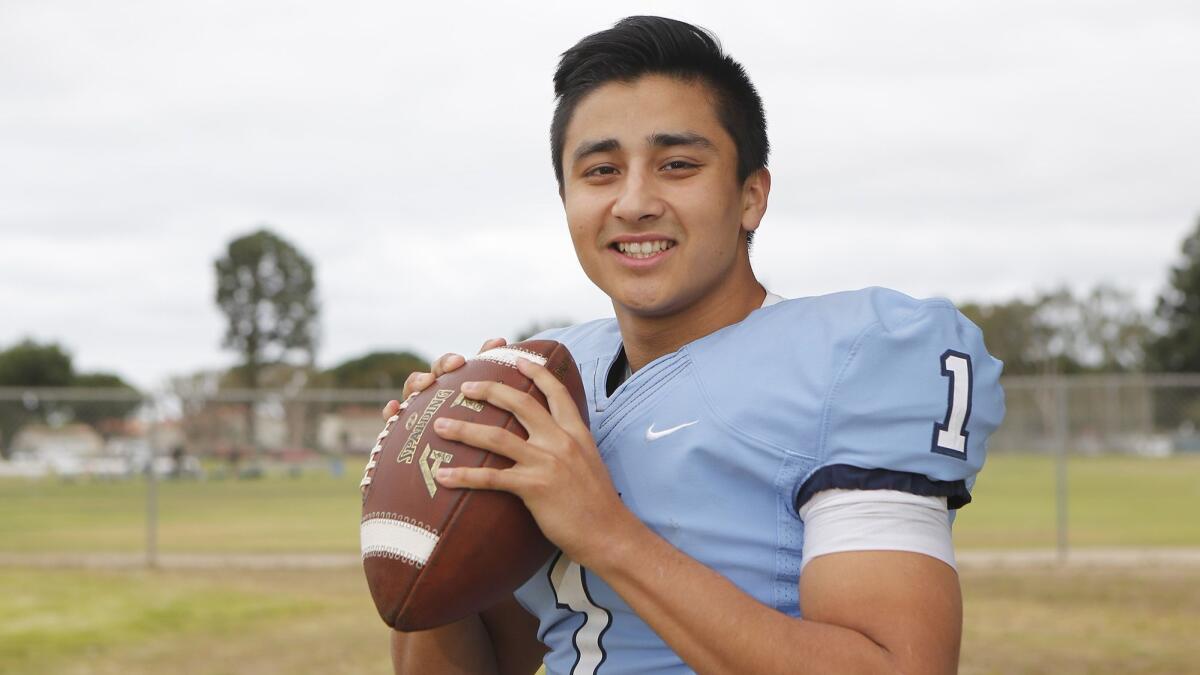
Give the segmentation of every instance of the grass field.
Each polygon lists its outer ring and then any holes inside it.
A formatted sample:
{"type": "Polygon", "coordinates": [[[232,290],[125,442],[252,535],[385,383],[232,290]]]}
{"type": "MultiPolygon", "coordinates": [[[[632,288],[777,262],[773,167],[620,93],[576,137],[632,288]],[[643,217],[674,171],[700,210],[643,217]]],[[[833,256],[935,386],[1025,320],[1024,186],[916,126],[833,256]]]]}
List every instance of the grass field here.
{"type": "MultiPolygon", "coordinates": [[[[1068,531],[1071,545],[1082,547],[1200,546],[1200,453],[1159,459],[1116,456],[1072,457],[1068,462],[1068,531]]],[[[1002,455],[989,458],[973,492],[974,502],[961,510],[955,524],[955,543],[960,549],[1049,547],[1055,544],[1055,470],[1052,458],[1029,455],[1002,455]]]]}
{"type": "MultiPolygon", "coordinates": [[[[156,675],[164,673],[200,675],[251,673],[258,675],[389,674],[385,627],[378,620],[357,569],[292,572],[0,570],[0,675],[156,675]]],[[[1195,672],[1195,636],[1200,633],[1200,569],[1181,569],[1045,570],[964,570],[965,622],[961,674],[966,675],[1080,675],[1094,673],[1161,675],[1195,672]]]]}
{"type": "MultiPolygon", "coordinates": [[[[278,477],[254,481],[224,481],[160,482],[158,544],[163,552],[355,552],[357,548],[359,508],[356,474],[334,479],[323,473],[293,478],[278,477]]],[[[1069,464],[1069,532],[1073,546],[1200,546],[1200,454],[1163,459],[1112,457],[1072,458],[1069,464]]],[[[0,552],[138,552],[145,544],[145,482],[80,482],[0,480],[0,552]]],[[[974,502],[961,511],[954,530],[958,548],[1035,548],[1055,545],[1054,464],[1049,457],[1008,454],[991,458],[976,486],[974,502]]]]}
{"type": "MultiPolygon", "coordinates": [[[[389,672],[385,629],[377,618],[358,569],[298,571],[0,569],[0,675],[197,673],[381,674],[389,672]]],[[[1195,636],[1200,634],[1200,568],[1190,567],[988,569],[967,567],[962,571],[966,616],[961,673],[967,674],[1194,673],[1195,636]]],[[[258,481],[169,482],[158,485],[161,551],[201,553],[270,552],[356,553],[359,507],[356,475],[335,479],[317,473],[297,478],[276,477],[258,481]]],[[[1200,456],[1161,459],[1073,458],[1070,462],[1070,528],[1073,547],[1200,546],[1200,456]]],[[[141,482],[0,481],[0,553],[139,552],[144,544],[146,486],[141,482]]],[[[960,549],[1035,548],[1054,545],[1054,467],[1049,457],[1003,456],[991,459],[975,491],[975,502],[961,512],[954,531],[960,549]]]]}
{"type": "MultiPolygon", "coordinates": [[[[321,472],[294,478],[278,477],[256,480],[165,481],[157,484],[160,550],[194,552],[276,552],[287,551],[332,552],[357,550],[359,508],[357,476],[334,478],[321,472]]],[[[128,552],[141,550],[145,543],[147,486],[144,481],[75,481],[0,481],[0,552],[128,552]]]]}

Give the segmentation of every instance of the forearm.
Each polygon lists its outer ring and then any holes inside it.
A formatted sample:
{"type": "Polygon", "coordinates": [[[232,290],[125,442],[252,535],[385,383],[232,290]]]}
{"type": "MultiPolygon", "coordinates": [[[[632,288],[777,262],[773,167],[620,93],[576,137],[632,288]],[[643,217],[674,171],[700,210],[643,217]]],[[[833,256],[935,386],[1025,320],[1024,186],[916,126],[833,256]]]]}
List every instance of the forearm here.
{"type": "Polygon", "coordinates": [[[416,673],[463,673],[493,675],[528,675],[538,669],[546,648],[536,637],[537,621],[511,596],[478,614],[448,625],[427,631],[409,633],[393,632],[391,650],[396,675],[410,675],[416,673]]]}
{"type": "Polygon", "coordinates": [[[727,579],[689,557],[639,523],[623,526],[629,533],[619,537],[603,559],[593,562],[592,571],[600,575],[630,606],[686,663],[699,673],[745,672],[802,674],[811,673],[895,673],[900,671],[890,653],[863,633],[833,624],[792,618],[758,602],[727,579]]]}
{"type": "Polygon", "coordinates": [[[415,675],[434,672],[450,675],[496,675],[497,669],[494,651],[489,635],[479,616],[474,615],[460,621],[431,630],[407,633],[396,631],[391,632],[391,653],[395,675],[415,675]]]}

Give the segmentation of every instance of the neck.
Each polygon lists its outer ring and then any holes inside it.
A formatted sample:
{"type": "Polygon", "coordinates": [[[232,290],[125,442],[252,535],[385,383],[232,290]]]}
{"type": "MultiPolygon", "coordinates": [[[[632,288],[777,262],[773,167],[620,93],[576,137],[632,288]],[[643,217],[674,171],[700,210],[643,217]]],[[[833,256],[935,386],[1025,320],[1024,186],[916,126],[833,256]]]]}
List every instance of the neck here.
{"type": "Polygon", "coordinates": [[[640,315],[621,307],[614,307],[630,369],[634,372],[660,356],[670,353],[695,340],[744,319],[748,314],[761,306],[766,296],[766,292],[747,264],[739,279],[732,280],[681,309],[667,314],[654,316],[640,315]]]}

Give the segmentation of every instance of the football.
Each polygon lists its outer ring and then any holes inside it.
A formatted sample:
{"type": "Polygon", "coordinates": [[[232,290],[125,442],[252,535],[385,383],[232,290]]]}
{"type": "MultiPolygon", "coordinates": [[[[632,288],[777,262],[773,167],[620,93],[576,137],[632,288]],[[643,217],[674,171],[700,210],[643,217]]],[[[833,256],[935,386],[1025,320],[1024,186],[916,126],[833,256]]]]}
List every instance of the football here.
{"type": "Polygon", "coordinates": [[[462,382],[492,380],[529,393],[545,407],[547,401],[538,387],[515,368],[519,357],[545,366],[568,388],[585,423],[588,418],[586,398],[576,362],[564,345],[550,340],[532,340],[489,350],[469,358],[464,366],[437,379],[434,384],[405,402],[398,414],[388,419],[373,448],[362,483],[363,503],[360,531],[362,560],[369,589],[381,617],[389,626],[402,631],[424,630],[447,624],[489,607],[510,594],[546,561],[553,550],[519,497],[502,491],[450,489],[440,486],[434,478],[440,466],[506,468],[513,464],[509,459],[481,449],[441,438],[433,430],[433,422],[442,417],[501,427],[527,439],[527,433],[510,412],[464,396],[460,389],[462,382]]]}

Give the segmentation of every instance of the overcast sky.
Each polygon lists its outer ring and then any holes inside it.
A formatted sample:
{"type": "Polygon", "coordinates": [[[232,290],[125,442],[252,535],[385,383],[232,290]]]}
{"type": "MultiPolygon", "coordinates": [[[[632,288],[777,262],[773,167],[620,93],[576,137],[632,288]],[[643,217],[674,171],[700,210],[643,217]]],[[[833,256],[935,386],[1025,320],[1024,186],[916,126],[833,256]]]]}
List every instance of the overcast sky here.
{"type": "Polygon", "coordinates": [[[235,356],[219,349],[224,319],[215,307],[213,262],[231,239],[266,223],[314,259],[322,308],[322,366],[375,349],[412,349],[427,356],[474,349],[486,336],[513,335],[531,320],[558,317],[580,320],[611,315],[611,306],[577,268],[556,192],[547,141],[556,57],[580,38],[629,14],[653,12],[712,28],[747,69],[764,97],[772,146],[772,200],[754,249],[755,269],[771,290],[790,297],[875,285],[959,300],[1008,298],[1065,283],[1080,289],[1105,281],[1133,290],[1148,307],[1200,210],[1200,4],[1193,0],[771,3],[575,3],[216,2],[0,0],[0,348],[26,336],[64,344],[80,369],[114,371],[146,387],[175,374],[229,365],[235,356]]]}

